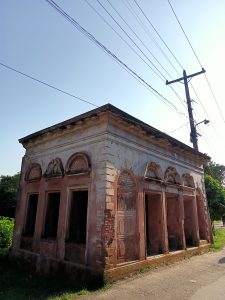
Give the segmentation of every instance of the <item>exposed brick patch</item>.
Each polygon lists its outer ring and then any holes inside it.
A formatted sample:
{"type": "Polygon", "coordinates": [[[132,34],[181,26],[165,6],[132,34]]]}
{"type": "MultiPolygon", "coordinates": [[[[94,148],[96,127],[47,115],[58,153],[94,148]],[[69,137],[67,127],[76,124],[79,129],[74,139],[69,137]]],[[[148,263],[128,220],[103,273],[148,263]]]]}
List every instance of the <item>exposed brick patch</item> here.
{"type": "Polygon", "coordinates": [[[115,221],[115,217],[112,213],[112,210],[108,209],[106,209],[105,212],[105,221],[103,233],[104,241],[106,249],[107,248],[111,245],[115,237],[114,225],[115,221]]]}

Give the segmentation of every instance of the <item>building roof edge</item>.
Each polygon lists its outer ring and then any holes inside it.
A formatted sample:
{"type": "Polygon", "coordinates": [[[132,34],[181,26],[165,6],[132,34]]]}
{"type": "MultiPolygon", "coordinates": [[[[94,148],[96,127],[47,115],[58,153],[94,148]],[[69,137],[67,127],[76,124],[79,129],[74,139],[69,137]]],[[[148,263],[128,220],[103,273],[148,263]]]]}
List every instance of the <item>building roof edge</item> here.
{"type": "Polygon", "coordinates": [[[69,125],[74,124],[78,122],[91,117],[96,116],[100,113],[109,111],[113,113],[125,121],[126,121],[140,127],[146,131],[146,133],[153,135],[157,138],[161,138],[166,140],[171,143],[172,146],[175,146],[190,152],[200,157],[205,160],[210,160],[209,156],[198,151],[185,144],[163,132],[134,117],[114,106],[108,103],[102,106],[67,120],[41,130],[33,133],[24,137],[18,140],[20,143],[24,144],[30,140],[32,140],[40,136],[54,131],[58,129],[65,129],[69,125]]]}

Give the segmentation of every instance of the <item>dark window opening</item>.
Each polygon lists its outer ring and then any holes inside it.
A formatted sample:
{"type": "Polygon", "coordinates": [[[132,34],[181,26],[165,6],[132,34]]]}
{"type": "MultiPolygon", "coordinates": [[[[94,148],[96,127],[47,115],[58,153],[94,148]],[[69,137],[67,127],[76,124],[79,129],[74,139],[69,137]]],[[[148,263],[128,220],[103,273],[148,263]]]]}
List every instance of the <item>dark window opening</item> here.
{"type": "Polygon", "coordinates": [[[207,235],[206,233],[207,231],[206,226],[205,215],[205,211],[204,206],[203,199],[199,197],[196,198],[197,206],[198,219],[199,229],[199,233],[200,239],[204,240],[207,239],[207,235]]]}
{"type": "Polygon", "coordinates": [[[59,213],[60,197],[60,193],[58,192],[56,193],[50,193],[48,194],[48,198],[46,214],[44,230],[43,237],[46,238],[55,238],[57,237],[58,217],[59,213]]]}
{"type": "Polygon", "coordinates": [[[167,225],[168,237],[169,251],[174,251],[183,249],[181,233],[180,215],[179,203],[178,199],[176,195],[171,196],[167,195],[166,199],[167,205],[167,225]]]}
{"type": "Polygon", "coordinates": [[[146,194],[145,197],[145,205],[146,237],[146,246],[147,254],[148,256],[153,255],[161,254],[163,250],[162,248],[163,242],[163,238],[162,217],[162,209],[161,196],[156,194],[146,194]]]}
{"type": "Polygon", "coordinates": [[[146,226],[146,245],[147,255],[150,255],[149,250],[150,241],[149,226],[149,221],[148,223],[149,217],[149,210],[148,199],[146,195],[145,196],[145,210],[146,226]]]}
{"type": "Polygon", "coordinates": [[[195,237],[196,226],[194,220],[194,214],[193,199],[184,199],[184,229],[186,244],[187,247],[191,247],[195,246],[196,242],[196,235],[195,237]]]}
{"type": "Polygon", "coordinates": [[[35,224],[37,208],[38,198],[38,194],[30,194],[29,197],[28,201],[27,210],[26,221],[24,229],[24,236],[28,236],[33,237],[35,228],[35,224]]]}
{"type": "Polygon", "coordinates": [[[87,215],[88,195],[88,191],[72,191],[71,202],[70,216],[69,223],[69,233],[68,240],[75,243],[81,244],[85,244],[86,242],[86,233],[87,215]]]}

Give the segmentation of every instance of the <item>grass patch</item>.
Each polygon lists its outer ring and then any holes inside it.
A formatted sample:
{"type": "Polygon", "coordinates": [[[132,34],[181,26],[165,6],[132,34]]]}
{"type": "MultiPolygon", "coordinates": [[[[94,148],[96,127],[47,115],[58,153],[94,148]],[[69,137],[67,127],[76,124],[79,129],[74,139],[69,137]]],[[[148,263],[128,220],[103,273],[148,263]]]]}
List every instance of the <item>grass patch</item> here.
{"type": "Polygon", "coordinates": [[[216,225],[218,225],[222,223],[222,221],[220,220],[215,220],[212,222],[216,225]]]}
{"type": "Polygon", "coordinates": [[[12,241],[12,236],[14,223],[13,219],[2,217],[0,215],[0,299],[9,300],[57,300],[70,300],[78,298],[80,296],[87,295],[94,291],[101,290],[105,290],[109,288],[109,285],[105,284],[101,288],[89,289],[84,286],[79,285],[71,287],[67,281],[60,279],[55,276],[46,277],[31,273],[20,269],[16,266],[10,263],[8,259],[9,248],[10,248],[12,241]]]}
{"type": "MultiPolygon", "coordinates": [[[[77,286],[79,287],[71,287],[65,282],[56,278],[48,277],[47,278],[36,274],[32,274],[26,271],[21,270],[9,262],[5,251],[4,253],[0,253],[0,299],[9,300],[37,300],[35,299],[44,300],[70,300],[78,298],[80,296],[87,295],[95,291],[95,289],[88,289],[85,287],[77,286]]],[[[106,285],[98,290],[103,290],[108,288],[110,286],[106,285]]]]}
{"type": "Polygon", "coordinates": [[[225,228],[215,228],[215,231],[214,242],[211,247],[211,250],[214,251],[218,251],[222,249],[225,245],[225,228]]]}

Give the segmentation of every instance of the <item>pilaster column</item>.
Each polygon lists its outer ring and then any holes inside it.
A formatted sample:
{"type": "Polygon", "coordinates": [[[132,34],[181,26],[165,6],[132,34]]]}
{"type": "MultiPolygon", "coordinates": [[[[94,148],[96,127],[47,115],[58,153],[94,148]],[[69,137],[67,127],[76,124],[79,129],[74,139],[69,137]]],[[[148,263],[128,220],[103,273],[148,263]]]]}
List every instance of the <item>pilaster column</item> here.
{"type": "Polygon", "coordinates": [[[184,228],[184,209],[183,196],[183,192],[181,191],[180,190],[178,195],[179,211],[179,225],[180,229],[179,227],[180,235],[180,242],[182,249],[186,249],[186,244],[184,228]]]}
{"type": "MultiPolygon", "coordinates": [[[[34,234],[33,241],[33,251],[35,252],[39,252],[40,248],[40,241],[42,233],[44,223],[45,213],[45,207],[46,201],[45,196],[46,198],[45,192],[45,188],[42,186],[45,184],[41,183],[39,191],[38,200],[37,210],[36,217],[36,221],[34,234]]],[[[42,180],[43,182],[43,179],[42,180]]]]}
{"type": "Polygon", "coordinates": [[[61,190],[60,204],[59,211],[58,221],[57,238],[57,250],[56,255],[58,259],[63,260],[65,255],[65,246],[66,232],[67,212],[68,200],[67,193],[65,185],[61,190]]]}
{"type": "Polygon", "coordinates": [[[197,209],[196,196],[194,196],[192,200],[193,219],[193,228],[194,242],[195,246],[199,246],[200,242],[199,230],[198,217],[197,209]]]}
{"type": "Polygon", "coordinates": [[[145,222],[145,194],[143,190],[143,183],[141,184],[139,184],[138,194],[137,203],[137,211],[138,227],[139,239],[138,237],[139,243],[139,259],[141,260],[145,260],[146,258],[146,241],[145,222]]]}
{"type": "Polygon", "coordinates": [[[162,250],[164,254],[169,253],[168,237],[167,222],[167,217],[166,200],[166,195],[165,191],[162,191],[161,197],[162,215],[162,246],[162,250]]]}

